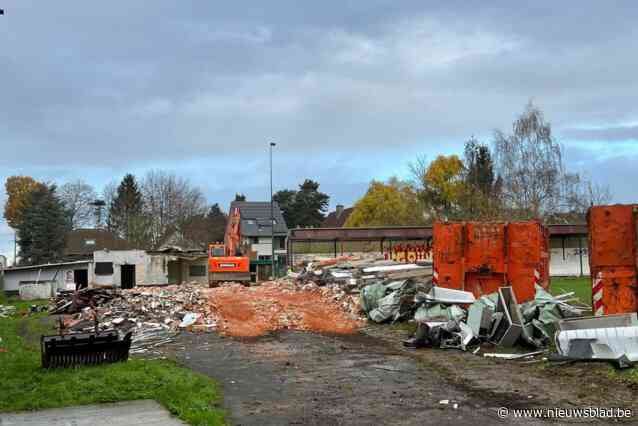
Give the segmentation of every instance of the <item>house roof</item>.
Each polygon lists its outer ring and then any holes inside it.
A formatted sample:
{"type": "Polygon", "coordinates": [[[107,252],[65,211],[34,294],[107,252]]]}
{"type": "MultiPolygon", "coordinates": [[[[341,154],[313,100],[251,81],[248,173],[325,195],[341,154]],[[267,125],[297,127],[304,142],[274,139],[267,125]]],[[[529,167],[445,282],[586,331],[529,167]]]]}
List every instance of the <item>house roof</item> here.
{"type": "Polygon", "coordinates": [[[344,226],[350,215],[355,208],[351,207],[349,208],[344,208],[341,212],[335,211],[328,214],[324,220],[321,225],[322,228],[340,228],[344,226]]]}
{"type": "Polygon", "coordinates": [[[113,250],[127,250],[135,248],[132,244],[125,240],[120,238],[110,231],[98,229],[77,229],[68,233],[66,237],[66,244],[64,252],[64,256],[88,256],[92,255],[94,251],[106,249],[113,250]]]}
{"type": "MultiPolygon", "coordinates": [[[[230,207],[231,211],[235,208],[239,209],[241,218],[240,227],[242,236],[255,237],[266,237],[271,235],[271,206],[270,202],[233,201],[230,207]]],[[[273,202],[273,214],[275,222],[274,234],[280,236],[287,235],[288,229],[279,206],[277,202],[273,202]]]]}
{"type": "Polygon", "coordinates": [[[92,260],[79,260],[81,261],[76,261],[56,263],[45,264],[33,265],[14,267],[7,268],[4,270],[5,274],[15,271],[34,269],[57,268],[62,266],[79,265],[92,263],[92,260]]]}

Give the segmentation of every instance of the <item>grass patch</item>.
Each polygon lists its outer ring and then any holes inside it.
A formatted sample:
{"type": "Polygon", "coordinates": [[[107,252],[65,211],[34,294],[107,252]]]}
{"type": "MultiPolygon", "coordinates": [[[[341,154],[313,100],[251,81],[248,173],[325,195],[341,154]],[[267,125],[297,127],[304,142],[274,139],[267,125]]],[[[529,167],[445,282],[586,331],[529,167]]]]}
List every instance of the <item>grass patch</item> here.
{"type": "Polygon", "coordinates": [[[592,291],[590,277],[580,277],[576,278],[568,277],[551,277],[550,292],[555,295],[559,295],[565,293],[573,291],[580,301],[591,306],[592,302],[592,291]]]}
{"type": "Polygon", "coordinates": [[[0,400],[0,412],[44,409],[69,406],[143,399],[156,399],[173,414],[192,425],[224,425],[225,412],[219,407],[222,397],[217,384],[208,378],[180,366],[173,361],[132,359],[124,363],[68,369],[45,370],[40,367],[39,335],[52,333],[53,325],[45,313],[22,317],[18,315],[7,319],[0,319],[0,348],[4,348],[7,352],[0,352],[0,380],[3,396],[0,400]]]}
{"type": "Polygon", "coordinates": [[[391,326],[394,330],[406,332],[410,334],[414,334],[415,333],[417,328],[417,323],[415,322],[403,321],[401,322],[397,322],[393,324],[391,324],[391,326]]]}
{"type": "Polygon", "coordinates": [[[609,376],[614,379],[619,380],[624,383],[634,386],[636,388],[638,388],[638,368],[634,367],[634,368],[620,370],[612,367],[609,367],[609,376]]]}

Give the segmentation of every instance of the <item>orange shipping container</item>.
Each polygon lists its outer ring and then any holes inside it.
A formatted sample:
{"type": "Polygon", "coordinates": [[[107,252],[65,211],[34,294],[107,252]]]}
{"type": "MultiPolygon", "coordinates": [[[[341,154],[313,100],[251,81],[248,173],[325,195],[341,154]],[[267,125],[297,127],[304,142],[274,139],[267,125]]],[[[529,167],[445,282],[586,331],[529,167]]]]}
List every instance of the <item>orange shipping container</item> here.
{"type": "Polygon", "coordinates": [[[498,223],[467,222],[459,223],[435,223],[433,230],[433,240],[434,282],[439,286],[470,291],[477,297],[496,292],[499,287],[511,285],[519,303],[533,299],[535,292],[534,284],[538,284],[544,288],[549,287],[549,249],[548,230],[538,221],[498,223]]]}
{"type": "Polygon", "coordinates": [[[638,286],[637,282],[638,270],[638,220],[638,205],[614,205],[612,206],[593,206],[588,213],[589,243],[589,256],[592,281],[592,294],[593,306],[595,315],[638,312],[638,286]]]}

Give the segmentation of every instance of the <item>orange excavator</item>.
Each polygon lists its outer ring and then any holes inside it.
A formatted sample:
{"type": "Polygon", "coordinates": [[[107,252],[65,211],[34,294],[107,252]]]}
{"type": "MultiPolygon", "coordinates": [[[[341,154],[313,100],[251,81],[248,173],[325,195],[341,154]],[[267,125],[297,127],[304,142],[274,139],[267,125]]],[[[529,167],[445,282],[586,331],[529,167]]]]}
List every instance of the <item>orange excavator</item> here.
{"type": "Polygon", "coordinates": [[[240,217],[239,210],[236,208],[230,213],[224,239],[224,243],[213,243],[209,244],[208,256],[209,270],[209,285],[212,287],[217,286],[219,282],[225,281],[246,282],[250,282],[251,278],[250,269],[250,259],[242,252],[240,237],[240,217]]]}

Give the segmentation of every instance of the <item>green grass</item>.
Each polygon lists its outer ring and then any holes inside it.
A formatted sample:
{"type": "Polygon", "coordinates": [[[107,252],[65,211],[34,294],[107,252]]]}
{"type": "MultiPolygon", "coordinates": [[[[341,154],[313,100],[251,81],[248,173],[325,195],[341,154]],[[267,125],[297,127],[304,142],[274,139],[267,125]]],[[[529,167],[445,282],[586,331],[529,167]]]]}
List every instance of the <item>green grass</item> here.
{"type": "Polygon", "coordinates": [[[618,380],[624,383],[631,385],[635,388],[638,386],[638,368],[634,367],[634,368],[620,370],[612,367],[610,367],[609,372],[609,376],[614,379],[618,380]]]}
{"type": "Polygon", "coordinates": [[[51,334],[52,326],[45,313],[21,317],[20,313],[12,318],[0,319],[0,347],[8,351],[0,353],[0,384],[3,396],[0,400],[0,412],[44,409],[68,406],[142,399],[155,399],[173,414],[192,425],[224,425],[225,411],[218,406],[223,401],[217,384],[205,376],[193,372],[171,361],[131,359],[127,362],[100,366],[50,370],[41,369],[39,338],[41,334],[51,334]]]}
{"type": "Polygon", "coordinates": [[[591,306],[592,302],[592,295],[591,282],[589,277],[576,278],[566,277],[554,277],[551,279],[550,290],[552,294],[557,295],[573,291],[580,301],[591,306]]]}

